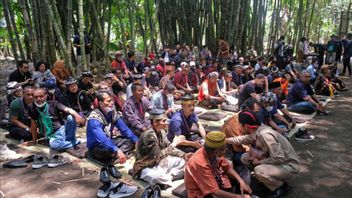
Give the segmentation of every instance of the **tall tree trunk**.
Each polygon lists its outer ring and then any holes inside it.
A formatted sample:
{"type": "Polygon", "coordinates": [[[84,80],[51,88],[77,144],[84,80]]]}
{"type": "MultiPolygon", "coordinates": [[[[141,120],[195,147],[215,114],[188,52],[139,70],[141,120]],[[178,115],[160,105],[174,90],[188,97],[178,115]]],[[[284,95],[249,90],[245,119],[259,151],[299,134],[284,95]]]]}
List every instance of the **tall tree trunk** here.
{"type": "Polygon", "coordinates": [[[8,6],[8,9],[11,23],[12,23],[13,32],[15,36],[16,41],[20,54],[22,60],[25,60],[26,59],[25,54],[22,47],[21,41],[19,37],[19,35],[16,24],[14,17],[14,13],[13,10],[11,6],[8,6]]]}
{"type": "MultiPolygon", "coordinates": [[[[87,64],[85,56],[85,51],[84,30],[85,26],[84,28],[83,8],[83,0],[78,0],[78,12],[79,24],[79,28],[80,46],[80,52],[81,58],[80,63],[83,68],[83,70],[87,70],[87,64]]],[[[80,68],[79,67],[81,66],[79,66],[77,67],[78,71],[77,73],[79,73],[80,68]]]]}
{"type": "Polygon", "coordinates": [[[111,18],[112,12],[112,0],[109,0],[108,7],[108,24],[107,35],[105,49],[105,53],[104,51],[105,57],[105,71],[107,72],[109,70],[110,66],[109,49],[110,37],[111,28],[111,24],[112,16],[111,18]]]}
{"type": "Polygon", "coordinates": [[[59,26],[59,22],[57,20],[54,15],[53,9],[53,7],[57,5],[54,5],[50,4],[49,0],[44,0],[44,1],[46,4],[48,9],[48,13],[54,29],[59,46],[59,50],[61,58],[65,56],[66,47],[64,41],[62,34],[61,34],[62,32],[59,26]]]}
{"type": "Polygon", "coordinates": [[[308,25],[306,34],[307,38],[309,37],[310,33],[311,26],[314,15],[315,6],[316,2],[316,0],[313,1],[313,2],[311,11],[308,25]]]}
{"type": "Polygon", "coordinates": [[[72,0],[67,0],[66,15],[66,49],[65,54],[66,52],[65,59],[65,65],[73,72],[74,70],[72,66],[71,53],[72,53],[71,49],[72,41],[71,43],[72,27],[72,0]]]}
{"type": "Polygon", "coordinates": [[[135,18],[135,5],[134,0],[128,0],[128,11],[129,21],[130,37],[131,42],[130,45],[130,50],[134,51],[135,49],[135,18]]]}
{"type": "Polygon", "coordinates": [[[9,40],[11,44],[11,47],[13,55],[16,61],[17,63],[18,61],[18,56],[16,48],[16,44],[13,38],[13,32],[12,27],[11,25],[8,11],[9,9],[8,1],[6,0],[2,0],[3,9],[6,23],[6,28],[7,26],[9,40]]]}
{"type": "Polygon", "coordinates": [[[25,23],[27,29],[27,33],[30,40],[31,40],[32,52],[32,59],[34,63],[36,63],[38,56],[38,54],[37,39],[33,33],[33,30],[30,21],[29,15],[27,11],[27,8],[25,0],[19,0],[19,3],[21,8],[23,19],[25,23]]]}

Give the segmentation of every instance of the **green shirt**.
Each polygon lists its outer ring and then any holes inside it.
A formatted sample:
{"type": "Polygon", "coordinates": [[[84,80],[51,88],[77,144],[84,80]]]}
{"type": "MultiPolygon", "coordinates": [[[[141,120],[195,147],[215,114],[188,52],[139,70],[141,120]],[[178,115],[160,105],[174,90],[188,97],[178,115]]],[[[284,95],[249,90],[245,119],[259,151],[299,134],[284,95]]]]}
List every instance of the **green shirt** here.
{"type": "Polygon", "coordinates": [[[11,127],[15,127],[15,126],[12,122],[11,124],[11,120],[13,116],[17,117],[17,120],[28,126],[30,126],[30,122],[31,120],[28,114],[28,110],[27,106],[24,101],[23,103],[23,98],[18,98],[11,102],[10,107],[10,119],[11,127]]]}

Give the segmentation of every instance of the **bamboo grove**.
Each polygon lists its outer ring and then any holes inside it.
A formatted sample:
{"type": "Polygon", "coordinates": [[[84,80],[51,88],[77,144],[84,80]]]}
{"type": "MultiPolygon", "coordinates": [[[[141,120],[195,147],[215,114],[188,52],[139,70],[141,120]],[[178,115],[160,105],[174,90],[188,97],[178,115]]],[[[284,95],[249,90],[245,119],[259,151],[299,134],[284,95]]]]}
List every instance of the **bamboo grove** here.
{"type": "MultiPolygon", "coordinates": [[[[260,53],[269,53],[280,35],[285,35],[289,43],[296,45],[302,36],[308,37],[314,42],[322,42],[322,38],[326,38],[332,34],[338,34],[348,31],[339,29],[339,20],[344,13],[349,18],[351,10],[351,0],[341,0],[337,1],[327,0],[191,0],[60,0],[1,0],[3,13],[0,17],[5,19],[6,25],[0,27],[1,47],[10,50],[15,59],[30,59],[34,61],[43,60],[52,64],[58,59],[64,59],[67,66],[73,70],[77,63],[74,55],[73,38],[74,34],[79,34],[81,45],[84,44],[84,31],[86,31],[92,39],[92,62],[97,62],[101,65],[109,66],[110,60],[109,52],[119,50],[126,52],[130,50],[138,51],[145,55],[152,51],[156,52],[160,47],[173,47],[178,44],[184,44],[200,46],[206,45],[209,49],[217,51],[219,37],[223,38],[232,46],[236,47],[239,52],[243,52],[252,46],[260,53]]],[[[82,60],[85,64],[83,69],[87,69],[86,60],[82,60]]]]}

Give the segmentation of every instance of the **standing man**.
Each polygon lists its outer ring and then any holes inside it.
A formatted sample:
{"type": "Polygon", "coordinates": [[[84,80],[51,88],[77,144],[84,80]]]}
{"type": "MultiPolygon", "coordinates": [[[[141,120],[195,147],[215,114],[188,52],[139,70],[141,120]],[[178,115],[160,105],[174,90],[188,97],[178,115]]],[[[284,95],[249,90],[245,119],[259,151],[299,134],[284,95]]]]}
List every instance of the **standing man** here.
{"type": "MultiPolygon", "coordinates": [[[[87,66],[89,67],[90,63],[90,59],[91,49],[91,39],[87,33],[87,31],[84,31],[84,35],[85,53],[87,66]]],[[[77,63],[77,64],[81,69],[82,67],[82,62],[81,58],[82,54],[81,55],[80,37],[78,32],[77,32],[74,37],[74,47],[76,47],[77,63]]]]}
{"type": "Polygon", "coordinates": [[[352,55],[352,32],[351,32],[347,34],[347,39],[344,41],[343,46],[343,70],[341,74],[342,76],[345,75],[346,69],[348,69],[349,74],[350,78],[352,76],[351,69],[352,59],[351,61],[352,55]]]}

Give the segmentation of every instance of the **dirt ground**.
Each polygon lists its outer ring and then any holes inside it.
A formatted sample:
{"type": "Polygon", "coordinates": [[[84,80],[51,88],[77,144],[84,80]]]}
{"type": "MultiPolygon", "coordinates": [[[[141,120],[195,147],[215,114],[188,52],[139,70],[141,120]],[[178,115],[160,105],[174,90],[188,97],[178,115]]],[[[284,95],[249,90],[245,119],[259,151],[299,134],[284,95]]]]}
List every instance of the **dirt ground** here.
{"type": "MultiPolygon", "coordinates": [[[[305,198],[309,197],[320,198],[327,198],[331,197],[348,198],[352,196],[352,154],[352,133],[352,124],[351,120],[352,114],[352,90],[342,93],[340,97],[335,97],[328,105],[328,109],[333,113],[328,116],[317,116],[306,126],[312,134],[316,135],[316,141],[308,143],[299,143],[292,139],[291,142],[296,150],[301,160],[301,172],[288,184],[293,188],[286,197],[293,198],[305,198]]],[[[26,197],[54,198],[65,197],[96,197],[97,189],[101,186],[97,172],[85,170],[82,176],[82,168],[76,165],[74,161],[69,164],[56,168],[51,169],[46,167],[36,170],[31,169],[31,167],[16,169],[0,169],[0,198],[4,195],[9,198],[26,197]],[[78,179],[78,181],[69,181],[74,179],[78,179]]],[[[344,78],[345,82],[352,88],[352,79],[344,78]]],[[[132,197],[139,197],[142,189],[132,197]]]]}

